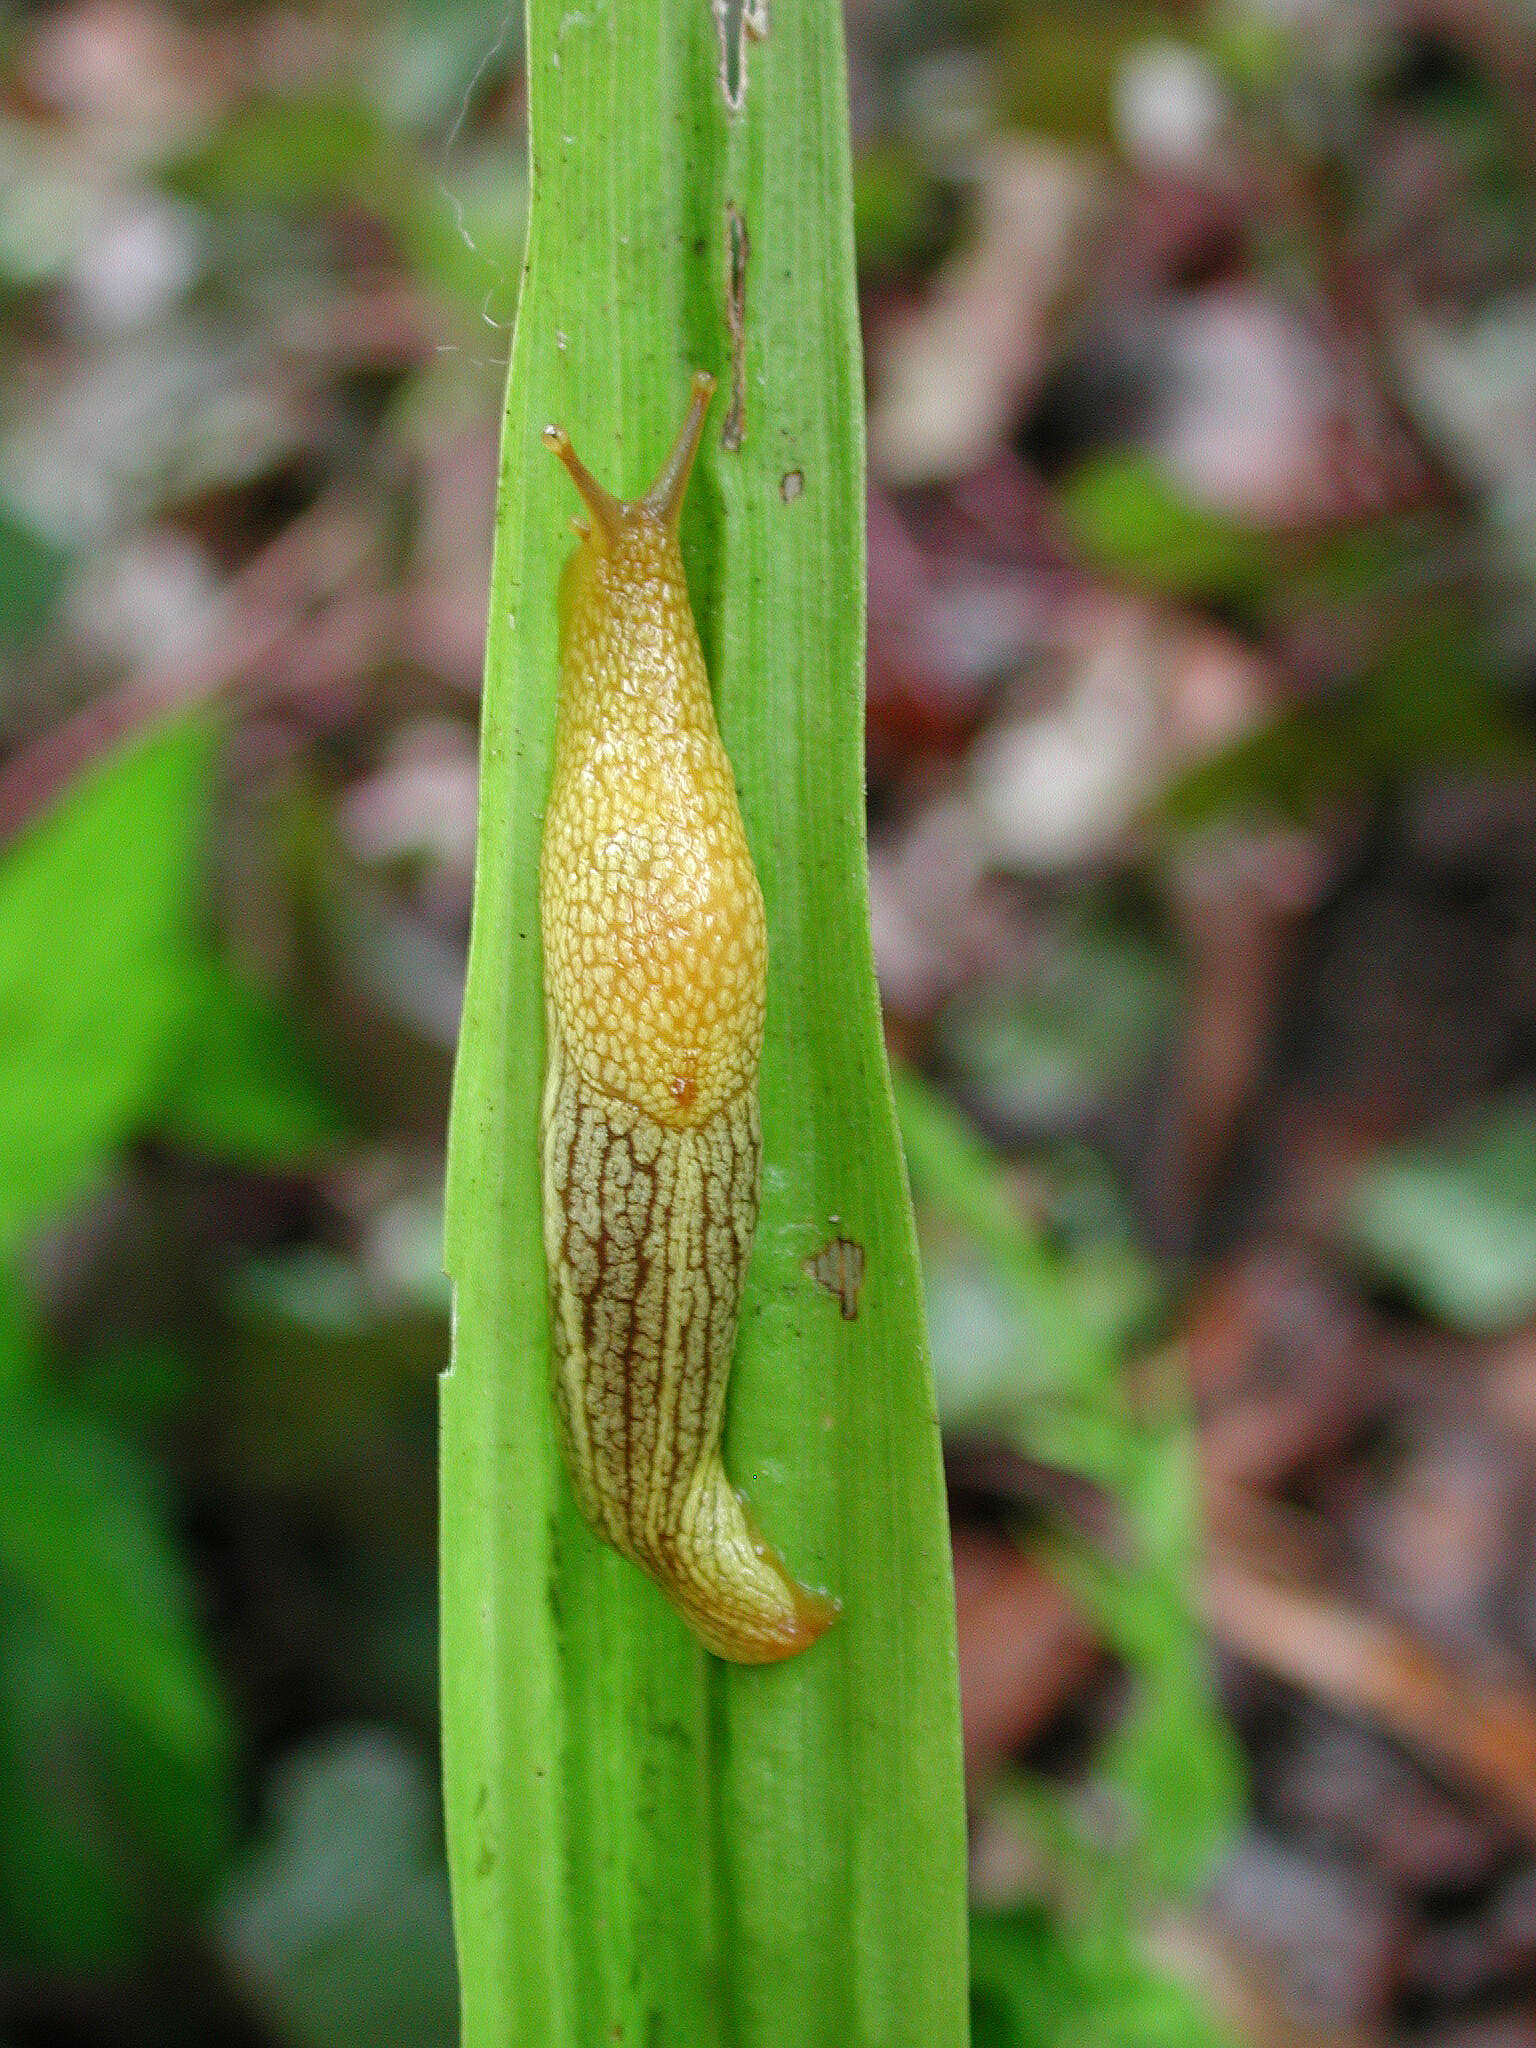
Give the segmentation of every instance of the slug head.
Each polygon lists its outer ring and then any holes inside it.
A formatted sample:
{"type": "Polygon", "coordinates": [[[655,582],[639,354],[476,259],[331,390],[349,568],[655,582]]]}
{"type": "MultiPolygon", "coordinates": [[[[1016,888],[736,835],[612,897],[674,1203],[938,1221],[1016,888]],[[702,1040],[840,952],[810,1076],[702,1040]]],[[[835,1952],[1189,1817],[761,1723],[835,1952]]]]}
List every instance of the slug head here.
{"type": "Polygon", "coordinates": [[[690,405],[669,456],[648,492],[636,500],[619,499],[596,481],[577,454],[565,429],[552,423],[542,430],[544,443],[568,471],[589,514],[591,523],[573,519],[572,526],[583,544],[572,558],[577,574],[589,574],[600,560],[620,565],[629,557],[639,566],[649,558],[675,550],[683,503],[716,379],[701,369],[692,377],[690,405]]]}
{"type": "Polygon", "coordinates": [[[696,374],[688,415],[658,478],[643,498],[622,502],[596,483],[557,427],[544,437],[575,481],[589,516],[562,575],[560,699],[541,873],[547,981],[575,1062],[589,1079],[669,1128],[700,1127],[754,1083],[762,1044],[766,937],[762,899],[741,820],[732,770],[719,734],[676,537],[682,502],[715,380],[696,374]]]}

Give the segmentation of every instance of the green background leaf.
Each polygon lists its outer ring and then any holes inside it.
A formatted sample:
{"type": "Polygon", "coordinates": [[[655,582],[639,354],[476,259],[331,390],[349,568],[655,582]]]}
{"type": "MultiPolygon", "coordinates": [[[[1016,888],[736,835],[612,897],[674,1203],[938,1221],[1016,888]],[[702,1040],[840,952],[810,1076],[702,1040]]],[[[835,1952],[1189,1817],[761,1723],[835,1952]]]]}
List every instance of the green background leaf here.
{"type": "Polygon", "coordinates": [[[164,1133],[209,1156],[252,1166],[292,1165],[313,1159],[342,1136],[343,1123],[307,1058],[289,1015],[222,957],[210,952],[189,966],[186,998],[188,1017],[181,1056],[169,1078],[167,1097],[157,1122],[164,1133]]]}
{"type": "Polygon", "coordinates": [[[0,1569],[45,1616],[89,1686],[167,1752],[201,1767],[223,1754],[229,1737],[221,1703],[194,1629],[186,1578],[164,1530],[148,1472],[127,1446],[40,1389],[19,1389],[0,1402],[0,1569]]]}
{"type": "MultiPolygon", "coordinates": [[[[152,1867],[190,1894],[205,1884],[233,1832],[233,1725],[194,1615],[190,1583],[152,1467],[107,1400],[99,1411],[54,1389],[48,1352],[20,1287],[0,1265],[0,1654],[0,1920],[30,1956],[80,1966],[122,1963],[143,1939],[152,1910],[143,1873],[152,1867]]],[[[208,1031],[215,995],[237,985],[201,932],[201,870],[218,728],[196,715],[164,723],[97,764],[0,860],[0,1251],[14,1260],[29,1232],[111,1166],[124,1144],[159,1120],[175,1075],[233,1081],[249,1074],[236,1030],[208,1031]]],[[[142,1400],[142,1373],[131,1372],[131,1390],[142,1400]]]]}
{"type": "Polygon", "coordinates": [[[1344,1207],[1345,1237],[1378,1271],[1403,1286],[1425,1308],[1453,1327],[1479,1332],[1512,1329],[1536,1311],[1536,1100],[1518,1098],[1505,1102],[1454,1138],[1388,1152],[1362,1172],[1344,1207]]]}
{"type": "Polygon", "coordinates": [[[144,1126],[163,1086],[170,1049],[184,1022],[201,884],[201,861],[217,727],[194,716],[162,725],[97,766],[58,808],[38,822],[0,858],[0,1251],[11,1248],[22,1230],[73,1195],[114,1150],[144,1126]]]}
{"type": "Polygon", "coordinates": [[[421,1763],[390,1729],[338,1729],[289,1755],[271,1777],[265,1834],[239,1867],[216,1904],[214,1931],[244,1989],[278,2040],[295,2048],[331,2048],[343,2039],[353,2048],[449,2048],[454,2039],[455,1984],[449,1905],[441,1862],[433,1788],[421,1763]]]}
{"type": "Polygon", "coordinates": [[[1075,1853],[1093,1854],[1100,1897],[1145,1897],[1150,1883],[1181,1888],[1200,1878],[1237,1825],[1242,1810],[1243,1772],[1235,1741],[1218,1704],[1207,1642],[1188,1602],[1199,1555],[1199,1494],[1192,1421],[1181,1398],[1134,1399],[1121,1350],[1075,1257],[1028,1226],[1002,1166],[955,1110],[912,1073],[903,1072],[896,1090],[906,1148],[925,1223],[935,1212],[963,1233],[981,1259],[935,1261],[928,1284],[939,1283],[935,1347],[947,1422],[986,1429],[1028,1456],[1077,1473],[1104,1492],[1118,1517],[1114,1543],[1096,1550],[1066,1523],[1050,1539],[1047,1556],[1133,1678],[1129,1705],[1095,1763],[1095,1778],[1116,1802],[1122,1824],[1113,1854],[1095,1852],[1085,1838],[1075,1853]],[[974,1302],[965,1327],[957,1315],[958,1280],[974,1302]],[[960,1358],[945,1355],[959,1338],[960,1358]]]}
{"type": "Polygon", "coordinates": [[[1262,592],[1273,570],[1273,545],[1262,532],[1194,501],[1153,457],[1136,452],[1101,456],[1079,469],[1063,486],[1060,512],[1074,544],[1095,563],[1176,596],[1239,599],[1262,592]]]}

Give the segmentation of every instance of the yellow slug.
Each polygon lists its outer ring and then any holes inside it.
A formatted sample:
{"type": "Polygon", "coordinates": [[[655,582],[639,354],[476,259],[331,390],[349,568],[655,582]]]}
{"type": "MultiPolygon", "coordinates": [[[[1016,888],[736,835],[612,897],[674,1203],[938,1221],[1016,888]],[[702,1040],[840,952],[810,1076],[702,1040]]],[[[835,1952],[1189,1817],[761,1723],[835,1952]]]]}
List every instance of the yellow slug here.
{"type": "Polygon", "coordinates": [[[648,494],[618,501],[589,475],[560,427],[545,428],[544,440],[570,473],[589,515],[560,581],[560,704],[540,872],[549,1051],[542,1119],[544,1223],[552,1309],[555,1397],[565,1458],[583,1515],[596,1533],[651,1575],[709,1650],[744,1664],[778,1661],[810,1645],[834,1619],[838,1605],[792,1580],[725,1475],[719,1449],[742,1287],[758,1214],[761,1148],[757,1088],[764,1019],[766,940],[764,913],[690,606],[677,536],[681,507],[715,380],[699,371],[677,444],[648,494]]]}

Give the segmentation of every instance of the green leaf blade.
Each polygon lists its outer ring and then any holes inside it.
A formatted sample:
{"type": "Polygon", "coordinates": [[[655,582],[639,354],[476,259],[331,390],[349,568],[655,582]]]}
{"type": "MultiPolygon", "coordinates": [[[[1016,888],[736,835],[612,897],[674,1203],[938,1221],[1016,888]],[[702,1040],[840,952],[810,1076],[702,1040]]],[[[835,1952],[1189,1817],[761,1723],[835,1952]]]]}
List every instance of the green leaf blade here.
{"type": "Polygon", "coordinates": [[[445,1766],[467,2048],[623,2040],[748,2048],[953,2048],[965,2039],[964,1833],[947,1532],[912,1227],[895,1133],[869,949],[862,838],[862,422],[840,21],[824,0],[797,0],[751,45],[743,110],[727,112],[711,13],[669,4],[629,19],[532,7],[529,42],[533,175],[529,251],[510,384],[488,666],[476,922],[455,1102],[447,1235],[458,1306],[455,1364],[444,1390],[445,1766]],[[547,420],[566,422],[599,477],[626,492],[647,482],[680,418],[688,371],[702,363],[721,379],[683,530],[690,586],[770,918],[769,1021],[763,1068],[764,1202],[732,1380],[726,1463],[797,1575],[839,1593],[845,1613],[814,1651],[773,1670],[733,1670],[704,1656],[653,1588],[580,1524],[552,1444],[538,1175],[538,1107],[544,1055],[535,871],[555,706],[555,588],[567,549],[568,488],[537,440],[547,420]],[[721,445],[734,382],[726,303],[735,211],[748,236],[739,448],[721,445]],[[866,1262],[853,1319],[805,1268],[837,1236],[857,1242],[866,1262]]]}

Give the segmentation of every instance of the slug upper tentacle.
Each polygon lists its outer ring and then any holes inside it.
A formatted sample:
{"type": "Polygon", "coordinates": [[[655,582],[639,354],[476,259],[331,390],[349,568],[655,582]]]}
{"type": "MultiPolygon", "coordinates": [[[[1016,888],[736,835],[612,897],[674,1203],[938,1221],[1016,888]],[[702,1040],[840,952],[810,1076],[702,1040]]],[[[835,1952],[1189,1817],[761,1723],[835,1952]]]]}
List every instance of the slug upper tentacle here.
{"type": "Polygon", "coordinates": [[[676,536],[682,503],[714,381],[700,371],[679,439],[650,492],[636,501],[617,500],[592,478],[559,427],[543,437],[571,474],[590,517],[561,579],[561,695],[540,869],[549,1051],[543,1114],[544,1223],[552,1305],[555,1399],[565,1457],[579,1504],[592,1529],[654,1577],[708,1649],[738,1662],[773,1662],[810,1645],[837,1614],[836,1603],[797,1584],[762,1537],[722,1468],[720,1444],[741,1293],[757,1219],[761,1148],[756,1088],[763,1033],[766,945],[763,905],[714,713],[676,536]]]}

